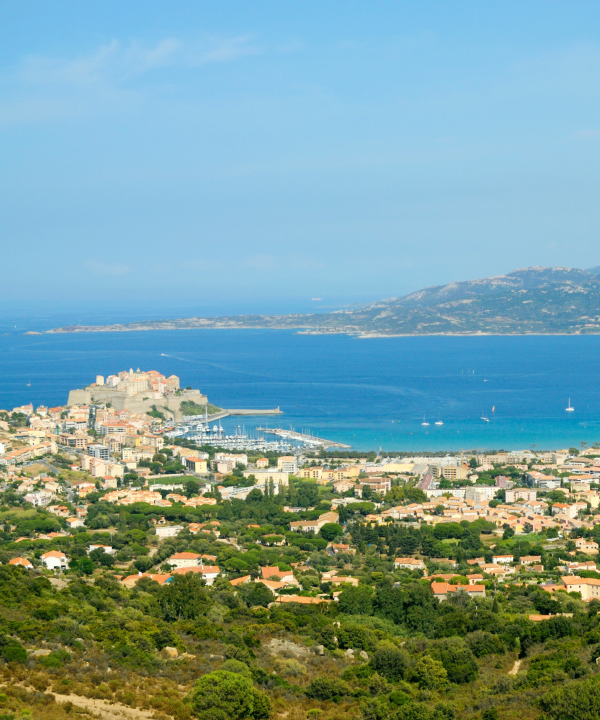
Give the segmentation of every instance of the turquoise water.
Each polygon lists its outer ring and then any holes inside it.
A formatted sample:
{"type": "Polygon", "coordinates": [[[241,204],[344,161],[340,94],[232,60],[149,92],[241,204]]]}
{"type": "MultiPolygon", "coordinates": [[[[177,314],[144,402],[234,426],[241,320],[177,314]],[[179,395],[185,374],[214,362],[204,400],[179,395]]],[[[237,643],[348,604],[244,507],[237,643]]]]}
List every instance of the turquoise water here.
{"type": "MultiPolygon", "coordinates": [[[[363,449],[420,451],[431,450],[546,448],[564,447],[600,441],[600,337],[421,337],[360,340],[343,336],[307,336],[288,331],[158,331],[154,332],[23,336],[22,329],[5,324],[0,340],[0,407],[8,408],[25,403],[65,404],[69,390],[93,382],[97,373],[107,375],[129,367],[155,370],[180,376],[182,384],[200,388],[214,404],[225,407],[271,408],[279,405],[285,413],[276,423],[299,430],[309,428],[313,433],[363,449]],[[576,411],[565,413],[569,397],[576,411]],[[480,419],[483,413],[491,420],[487,424],[480,419]],[[427,428],[420,425],[424,418],[431,424],[427,428]],[[433,425],[439,417],[445,425],[433,425]]],[[[274,418],[224,419],[227,431],[242,422],[248,430],[274,418]]]]}

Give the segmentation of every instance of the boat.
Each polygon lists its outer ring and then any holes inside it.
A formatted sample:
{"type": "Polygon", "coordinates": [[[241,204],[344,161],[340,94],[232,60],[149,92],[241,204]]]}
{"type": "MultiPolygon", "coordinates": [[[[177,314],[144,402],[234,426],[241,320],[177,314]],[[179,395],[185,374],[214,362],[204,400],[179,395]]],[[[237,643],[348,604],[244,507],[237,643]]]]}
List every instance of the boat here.
{"type": "Polygon", "coordinates": [[[26,383],[27,388],[28,387],[31,387],[31,383],[29,378],[27,385],[26,383]]]}
{"type": "Polygon", "coordinates": [[[569,397],[568,406],[565,410],[567,412],[572,412],[574,411],[574,407],[572,407],[570,402],[570,398],[569,397]]]}
{"type": "Polygon", "coordinates": [[[444,424],[438,416],[438,420],[435,423],[436,426],[442,426],[444,424]]]}
{"type": "Polygon", "coordinates": [[[483,413],[482,412],[481,420],[485,422],[490,422],[489,418],[483,413]]]}
{"type": "Polygon", "coordinates": [[[430,423],[426,421],[426,417],[424,415],[424,419],[422,423],[420,424],[423,426],[429,426],[430,424],[430,423]]]}

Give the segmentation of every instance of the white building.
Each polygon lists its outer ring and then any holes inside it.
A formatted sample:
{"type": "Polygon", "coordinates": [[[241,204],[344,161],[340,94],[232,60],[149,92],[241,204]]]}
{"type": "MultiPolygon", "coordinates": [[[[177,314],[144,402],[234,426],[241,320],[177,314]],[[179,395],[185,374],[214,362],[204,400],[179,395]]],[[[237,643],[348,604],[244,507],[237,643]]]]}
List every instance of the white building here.
{"type": "Polygon", "coordinates": [[[174,537],[178,535],[184,528],[180,525],[166,526],[156,526],[156,536],[162,539],[169,537],[174,537]]]}
{"type": "Polygon", "coordinates": [[[64,570],[68,568],[68,560],[66,555],[59,551],[49,551],[41,556],[41,562],[48,570],[55,570],[57,569],[64,570]]]}

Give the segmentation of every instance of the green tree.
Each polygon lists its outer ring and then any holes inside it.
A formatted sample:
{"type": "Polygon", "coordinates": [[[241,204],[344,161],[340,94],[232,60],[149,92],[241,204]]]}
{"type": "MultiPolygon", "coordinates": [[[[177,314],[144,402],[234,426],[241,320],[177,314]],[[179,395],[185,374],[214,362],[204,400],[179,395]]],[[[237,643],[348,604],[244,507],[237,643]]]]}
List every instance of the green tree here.
{"type": "Polygon", "coordinates": [[[370,661],[370,665],[379,675],[383,676],[392,681],[398,681],[404,679],[408,664],[407,654],[402,650],[390,648],[383,648],[376,651],[370,661]]]}
{"type": "Polygon", "coordinates": [[[420,688],[425,689],[433,689],[441,687],[448,683],[448,674],[442,663],[428,655],[423,655],[416,664],[414,673],[420,688]]]}
{"type": "Polygon", "coordinates": [[[271,717],[271,706],[268,697],[262,692],[255,689],[249,679],[239,674],[221,670],[204,675],[196,681],[189,699],[193,713],[201,720],[261,720],[271,717]]]}
{"type": "Polygon", "coordinates": [[[366,585],[355,587],[346,587],[339,596],[339,607],[342,613],[356,615],[360,614],[369,615],[373,614],[373,591],[371,587],[366,585]]]}
{"type": "Polygon", "coordinates": [[[333,523],[327,523],[322,526],[320,530],[320,534],[322,538],[329,542],[330,542],[341,536],[343,533],[343,528],[339,524],[331,522],[333,523]]]}
{"type": "Polygon", "coordinates": [[[191,573],[183,575],[175,575],[170,582],[161,587],[161,592],[158,597],[163,614],[164,620],[194,619],[202,615],[208,609],[209,599],[202,580],[198,575],[191,573]]]}

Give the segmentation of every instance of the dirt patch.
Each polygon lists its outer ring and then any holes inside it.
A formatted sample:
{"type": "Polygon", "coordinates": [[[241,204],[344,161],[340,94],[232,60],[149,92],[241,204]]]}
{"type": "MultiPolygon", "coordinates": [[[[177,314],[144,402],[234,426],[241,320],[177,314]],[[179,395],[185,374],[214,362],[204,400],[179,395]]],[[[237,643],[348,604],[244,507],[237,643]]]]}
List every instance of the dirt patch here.
{"type": "Polygon", "coordinates": [[[54,694],[57,703],[64,703],[71,702],[73,705],[93,713],[101,720],[151,720],[154,716],[154,711],[133,708],[117,703],[111,703],[106,700],[87,698],[75,695],[70,695],[54,694]]]}
{"type": "Polygon", "coordinates": [[[508,675],[517,675],[521,665],[522,660],[516,660],[512,668],[511,669],[508,673],[508,675]]]}

